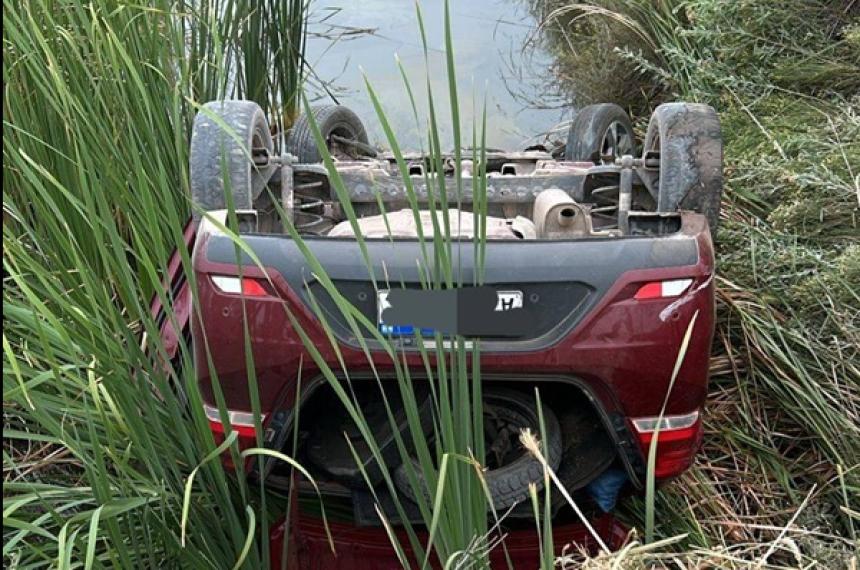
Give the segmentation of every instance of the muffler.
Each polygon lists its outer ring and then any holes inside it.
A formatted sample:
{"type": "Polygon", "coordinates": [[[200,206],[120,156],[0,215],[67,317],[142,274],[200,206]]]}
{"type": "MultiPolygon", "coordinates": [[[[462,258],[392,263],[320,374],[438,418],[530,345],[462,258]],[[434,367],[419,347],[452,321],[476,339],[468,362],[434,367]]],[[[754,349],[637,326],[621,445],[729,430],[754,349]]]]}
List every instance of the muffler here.
{"type": "Polygon", "coordinates": [[[537,237],[545,239],[587,236],[593,234],[590,212],[590,208],[575,201],[563,190],[554,188],[541,191],[536,197],[533,212],[533,220],[536,227],[537,237]]]}

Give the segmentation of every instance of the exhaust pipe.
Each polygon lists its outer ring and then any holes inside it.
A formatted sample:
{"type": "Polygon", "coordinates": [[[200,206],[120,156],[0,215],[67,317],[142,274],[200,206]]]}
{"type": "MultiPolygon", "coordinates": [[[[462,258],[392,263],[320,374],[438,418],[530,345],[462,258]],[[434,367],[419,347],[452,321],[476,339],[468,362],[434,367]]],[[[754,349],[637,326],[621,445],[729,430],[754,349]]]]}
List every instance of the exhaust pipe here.
{"type": "Polygon", "coordinates": [[[588,208],[576,202],[564,191],[560,189],[546,189],[539,193],[534,201],[533,217],[538,238],[557,238],[586,236],[592,234],[592,225],[588,208]]]}

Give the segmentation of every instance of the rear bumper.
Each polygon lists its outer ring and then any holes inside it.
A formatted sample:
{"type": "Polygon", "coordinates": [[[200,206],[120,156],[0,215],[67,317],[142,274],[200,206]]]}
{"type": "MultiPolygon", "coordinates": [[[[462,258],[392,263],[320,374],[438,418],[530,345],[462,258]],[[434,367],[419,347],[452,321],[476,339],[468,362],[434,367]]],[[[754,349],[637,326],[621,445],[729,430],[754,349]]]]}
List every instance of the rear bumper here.
{"type": "MultiPolygon", "coordinates": [[[[560,319],[534,337],[521,340],[486,340],[481,343],[481,370],[484,375],[497,374],[532,381],[536,378],[573,378],[604,414],[609,428],[635,442],[631,419],[658,415],[664,402],[681,342],[693,315],[698,317],[665,412],[673,416],[701,410],[706,394],[709,356],[714,324],[713,253],[708,227],[702,215],[683,214],[681,231],[671,236],[536,242],[495,242],[487,244],[484,283],[504,288],[578,284],[580,295],[560,319]],[[690,278],[691,286],[679,297],[640,300],[633,297],[644,282],[690,278]]],[[[235,247],[231,240],[203,224],[192,261],[197,278],[199,311],[191,321],[197,367],[205,399],[214,404],[211,370],[215,370],[229,409],[250,411],[243,316],[247,314],[247,327],[263,412],[269,415],[293,408],[300,371],[305,386],[320,373],[290,318],[301,328],[333,371],[341,370],[338,353],[352,374],[370,370],[368,360],[350,329],[340,324],[318,294],[314,297],[336,337],[336,351],[311,307],[315,278],[304,254],[289,237],[254,235],[244,237],[263,267],[235,247]],[[213,285],[212,275],[241,275],[260,279],[269,294],[257,298],[221,292],[213,285]]],[[[354,240],[322,238],[307,240],[307,247],[336,283],[355,286],[355,305],[371,319],[375,312],[373,288],[363,256],[354,240]]],[[[367,241],[368,258],[378,283],[418,282],[423,253],[416,241],[367,241]]],[[[463,283],[471,283],[475,276],[472,245],[455,243],[463,283]]],[[[389,356],[369,340],[375,368],[383,374],[394,368],[389,356]]],[[[423,370],[420,353],[404,345],[406,364],[423,370]]],[[[642,458],[643,443],[636,451],[642,458]]]]}

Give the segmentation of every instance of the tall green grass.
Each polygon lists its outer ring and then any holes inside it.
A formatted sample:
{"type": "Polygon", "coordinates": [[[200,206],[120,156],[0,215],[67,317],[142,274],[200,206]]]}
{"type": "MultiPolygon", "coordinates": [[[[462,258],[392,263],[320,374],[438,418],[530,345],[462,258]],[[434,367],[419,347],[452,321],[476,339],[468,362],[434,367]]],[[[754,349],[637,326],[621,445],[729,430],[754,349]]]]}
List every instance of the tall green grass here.
{"type": "Polygon", "coordinates": [[[307,20],[307,0],[263,0],[254,2],[247,0],[208,0],[201,2],[191,2],[181,7],[186,14],[176,22],[186,39],[183,75],[191,79],[196,99],[203,102],[232,95],[257,102],[268,114],[277,132],[284,132],[299,111],[297,87],[301,83],[307,20]]]}
{"type": "Polygon", "coordinates": [[[228,567],[238,563],[257,568],[265,561],[258,532],[267,523],[256,507],[255,492],[239,479],[232,479],[217,462],[204,460],[216,448],[200,406],[185,408],[172,386],[184,385],[192,401],[199,401],[187,353],[167,375],[158,361],[158,325],[149,313],[149,297],[160,290],[171,250],[182,247],[182,227],[189,213],[187,169],[189,128],[198,102],[225,96],[252,96],[269,109],[294,113],[301,74],[303,3],[155,2],[146,6],[109,1],[87,3],[46,1],[24,3],[4,2],[3,242],[4,290],[4,562],[13,567],[228,567]],[[189,502],[183,501],[188,474],[199,464],[189,502]],[[144,335],[155,358],[141,347],[144,335]]]}

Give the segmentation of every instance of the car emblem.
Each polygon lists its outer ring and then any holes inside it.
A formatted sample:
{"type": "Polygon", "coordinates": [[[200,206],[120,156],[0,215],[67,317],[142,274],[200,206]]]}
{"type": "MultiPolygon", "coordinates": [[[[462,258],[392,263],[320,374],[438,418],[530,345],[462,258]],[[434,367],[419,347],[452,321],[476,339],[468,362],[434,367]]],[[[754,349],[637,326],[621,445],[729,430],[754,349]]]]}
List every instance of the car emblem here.
{"type": "Polygon", "coordinates": [[[498,300],[495,309],[496,312],[506,311],[523,307],[523,295],[522,291],[498,291],[497,294],[498,300]]]}

